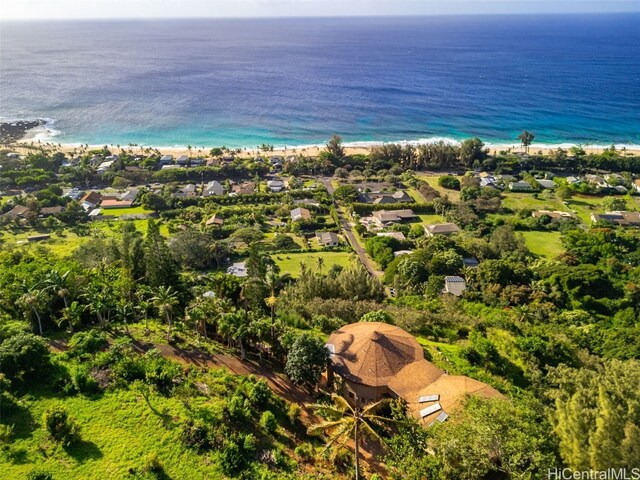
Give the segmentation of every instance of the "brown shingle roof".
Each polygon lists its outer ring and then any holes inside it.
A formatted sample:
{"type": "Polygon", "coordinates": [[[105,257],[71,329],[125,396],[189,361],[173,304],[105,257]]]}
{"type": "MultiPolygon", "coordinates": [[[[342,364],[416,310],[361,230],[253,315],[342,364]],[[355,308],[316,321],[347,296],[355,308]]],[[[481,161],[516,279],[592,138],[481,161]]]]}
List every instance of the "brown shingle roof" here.
{"type": "Polygon", "coordinates": [[[423,351],[416,339],[401,328],[379,322],[362,322],[344,326],[329,337],[327,343],[333,346],[333,359],[336,371],[341,375],[354,382],[372,386],[388,385],[390,379],[406,366],[423,358],[423,351]]]}

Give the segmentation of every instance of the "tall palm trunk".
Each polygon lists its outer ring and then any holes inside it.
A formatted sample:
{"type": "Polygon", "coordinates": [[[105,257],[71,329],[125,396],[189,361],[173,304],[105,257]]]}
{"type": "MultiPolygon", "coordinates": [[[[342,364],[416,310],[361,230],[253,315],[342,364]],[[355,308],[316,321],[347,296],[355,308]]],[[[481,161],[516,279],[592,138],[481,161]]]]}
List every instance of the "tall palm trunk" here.
{"type": "Polygon", "coordinates": [[[165,317],[168,325],[167,332],[167,342],[170,342],[171,340],[171,332],[172,326],[171,317],[168,311],[165,313],[165,317]]]}
{"type": "Polygon", "coordinates": [[[41,320],[41,318],[37,310],[38,309],[33,308],[33,311],[36,316],[38,323],[39,328],[39,332],[42,337],[43,334],[43,330],[41,320]]]}
{"type": "Polygon", "coordinates": [[[355,480],[359,480],[359,439],[358,435],[359,423],[359,414],[356,405],[355,420],[354,434],[355,452],[355,480]]]}

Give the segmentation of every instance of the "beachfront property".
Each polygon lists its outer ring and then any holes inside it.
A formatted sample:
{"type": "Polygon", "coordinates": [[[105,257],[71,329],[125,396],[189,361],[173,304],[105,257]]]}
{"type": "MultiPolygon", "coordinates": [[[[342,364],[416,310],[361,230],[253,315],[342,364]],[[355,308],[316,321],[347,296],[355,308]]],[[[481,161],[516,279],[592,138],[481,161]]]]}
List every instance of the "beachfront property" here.
{"type": "Polygon", "coordinates": [[[172,164],[174,159],[173,155],[169,154],[165,154],[167,155],[163,155],[159,160],[159,165],[163,166],[172,164]]]}
{"type": "Polygon", "coordinates": [[[450,413],[460,408],[465,397],[471,395],[487,398],[502,398],[501,394],[489,385],[464,376],[449,375],[425,359],[422,347],[413,336],[401,328],[381,322],[361,322],[344,326],[330,335],[325,345],[329,348],[331,365],[326,375],[331,382],[335,374],[343,380],[338,387],[340,394],[352,405],[363,405],[386,398],[403,398],[410,412],[425,426],[437,421],[444,422],[450,413]]]}
{"type": "Polygon", "coordinates": [[[602,222],[611,223],[625,227],[640,227],[640,212],[618,211],[611,212],[607,212],[603,214],[592,214],[591,218],[593,222],[602,222]]]}
{"type": "Polygon", "coordinates": [[[424,229],[426,236],[431,237],[438,235],[443,235],[448,236],[459,232],[460,228],[456,224],[452,223],[441,223],[443,224],[438,224],[424,225],[424,229]]]}
{"type": "Polygon", "coordinates": [[[176,164],[182,167],[186,167],[189,161],[189,159],[188,155],[182,155],[178,157],[177,157],[175,161],[176,164]]]}
{"type": "Polygon", "coordinates": [[[290,216],[292,221],[294,222],[302,220],[310,220],[311,218],[311,214],[309,210],[305,208],[299,207],[290,211],[290,216]]]}
{"type": "Polygon", "coordinates": [[[207,197],[208,196],[217,196],[224,195],[225,190],[222,184],[215,180],[209,182],[206,186],[203,191],[203,196],[207,197]]]}

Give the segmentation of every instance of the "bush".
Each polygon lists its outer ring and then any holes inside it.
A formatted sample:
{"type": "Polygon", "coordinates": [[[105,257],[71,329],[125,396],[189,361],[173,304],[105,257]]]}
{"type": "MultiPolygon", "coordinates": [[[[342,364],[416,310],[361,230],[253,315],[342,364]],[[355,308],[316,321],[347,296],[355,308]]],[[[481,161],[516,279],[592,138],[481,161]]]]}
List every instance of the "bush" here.
{"type": "Polygon", "coordinates": [[[158,350],[154,349],[145,354],[145,379],[149,384],[154,385],[161,394],[169,395],[174,386],[178,383],[182,374],[182,369],[178,364],[163,358],[158,350]]]}
{"type": "Polygon", "coordinates": [[[303,461],[309,461],[314,458],[314,451],[312,445],[308,443],[305,443],[295,448],[294,452],[299,459],[303,461]]]}
{"type": "Polygon", "coordinates": [[[105,334],[96,330],[91,330],[86,332],[78,332],[73,335],[69,342],[69,349],[68,354],[71,356],[79,356],[85,354],[93,354],[99,351],[107,345],[107,339],[105,334]]]}
{"type": "Polygon", "coordinates": [[[209,438],[210,431],[207,425],[201,419],[188,419],[183,426],[180,436],[182,441],[187,447],[202,450],[208,449],[211,445],[209,438]]]}
{"type": "Polygon", "coordinates": [[[227,475],[232,476],[234,475],[244,468],[246,462],[242,451],[237,443],[231,439],[224,442],[223,447],[220,452],[220,465],[223,471],[227,475]]]}
{"type": "Polygon", "coordinates": [[[290,403],[287,408],[287,417],[289,421],[292,425],[294,425],[298,422],[300,415],[301,411],[301,407],[298,405],[294,403],[290,403]]]}
{"type": "Polygon", "coordinates": [[[263,407],[268,404],[272,397],[272,393],[265,380],[261,379],[253,384],[249,391],[248,396],[249,399],[253,405],[263,407]]]}
{"type": "Polygon", "coordinates": [[[360,322],[380,322],[389,324],[394,325],[393,317],[387,312],[383,310],[378,310],[376,311],[368,312],[361,317],[360,322]]]}
{"type": "Polygon", "coordinates": [[[14,427],[11,425],[0,424],[0,446],[7,445],[9,445],[11,438],[13,434],[14,427]]]}
{"type": "Polygon", "coordinates": [[[46,430],[53,439],[65,445],[69,445],[79,439],[79,434],[80,430],[74,419],[68,416],[67,411],[61,406],[57,405],[48,408],[44,413],[42,420],[46,430]]]}
{"type": "Polygon", "coordinates": [[[13,381],[13,380],[22,381],[28,374],[31,378],[34,373],[40,372],[45,368],[50,365],[50,360],[49,351],[43,339],[30,333],[20,333],[4,341],[0,345],[0,365],[2,365],[2,372],[8,380],[13,381]]]}
{"type": "Polygon", "coordinates": [[[142,468],[145,473],[150,473],[156,475],[162,474],[164,470],[163,466],[157,454],[158,453],[153,452],[145,457],[143,461],[143,466],[142,468]]]}
{"type": "Polygon", "coordinates": [[[52,474],[43,470],[38,469],[34,469],[29,472],[26,477],[27,480],[53,480],[53,478],[52,474]]]}
{"type": "Polygon", "coordinates": [[[100,391],[100,388],[94,377],[91,374],[91,366],[88,364],[82,364],[72,367],[70,374],[70,378],[72,389],[78,393],[87,394],[96,393],[100,391]]]}
{"type": "Polygon", "coordinates": [[[261,427],[268,433],[273,433],[277,430],[278,424],[277,420],[275,416],[271,411],[267,410],[261,415],[260,422],[261,427]]]}
{"type": "Polygon", "coordinates": [[[444,188],[455,190],[460,190],[460,181],[455,177],[450,175],[440,176],[438,180],[438,185],[444,188]]]}

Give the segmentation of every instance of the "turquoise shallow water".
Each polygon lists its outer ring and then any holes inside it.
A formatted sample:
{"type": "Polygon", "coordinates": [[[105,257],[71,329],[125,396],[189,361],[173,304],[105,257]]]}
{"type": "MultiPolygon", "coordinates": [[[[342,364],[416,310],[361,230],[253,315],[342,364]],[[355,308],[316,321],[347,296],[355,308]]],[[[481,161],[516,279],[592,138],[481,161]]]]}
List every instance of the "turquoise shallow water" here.
{"type": "Polygon", "coordinates": [[[70,143],[214,146],[302,145],[323,143],[332,133],[339,133],[349,142],[411,141],[478,136],[491,144],[516,143],[515,137],[525,128],[536,133],[537,143],[640,144],[640,14],[624,15],[451,17],[246,20],[107,21],[99,22],[10,22],[1,25],[0,117],[9,118],[48,118],[56,142],[70,143]]]}

